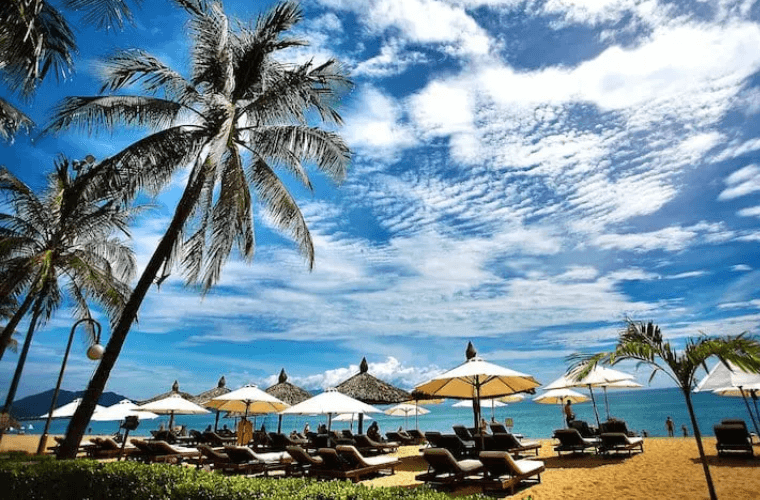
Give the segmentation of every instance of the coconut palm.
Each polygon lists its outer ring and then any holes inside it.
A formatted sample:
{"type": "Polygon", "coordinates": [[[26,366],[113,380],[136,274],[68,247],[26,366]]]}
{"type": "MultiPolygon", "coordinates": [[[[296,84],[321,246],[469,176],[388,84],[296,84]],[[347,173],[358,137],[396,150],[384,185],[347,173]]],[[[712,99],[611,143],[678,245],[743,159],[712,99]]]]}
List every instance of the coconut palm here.
{"type": "Polygon", "coordinates": [[[253,199],[257,198],[276,227],[292,237],[311,268],[315,259],[311,237],[301,211],[275,170],[284,170],[310,189],[311,185],[304,163],[310,163],[335,180],[343,179],[350,160],[348,148],[338,134],[310,124],[316,121],[332,126],[342,124],[336,109],[341,94],[352,85],[337,62],[289,64],[275,58],[282,50],[307,44],[302,40],[286,36],[286,32],[302,18],[301,8],[293,1],[277,4],[251,26],[229,20],[220,3],[197,0],[176,0],[190,15],[190,32],[192,39],[192,67],[189,79],[160,62],[157,58],[138,50],[120,52],[106,61],[104,89],[119,94],[90,97],[70,97],[59,106],[49,128],[54,131],[74,126],[112,129],[116,125],[150,126],[154,131],[105,162],[112,168],[113,185],[121,186],[126,200],[145,187],[157,192],[180,170],[187,170],[187,182],[168,227],[144,271],[110,337],[106,350],[70,426],[58,456],[73,458],[90,417],[148,289],[161,271],[161,278],[170,274],[178,258],[188,284],[198,284],[205,293],[219,278],[223,265],[235,245],[246,260],[252,259],[254,248],[253,199]],[[130,84],[141,84],[145,95],[126,95],[121,91],[130,84]]]}
{"type": "MultiPolygon", "coordinates": [[[[51,70],[59,78],[71,73],[73,65],[73,55],[77,50],[75,36],[63,12],[67,10],[81,13],[82,22],[102,28],[120,27],[132,18],[125,0],[63,0],[56,2],[37,0],[4,0],[0,5],[0,78],[11,91],[27,99],[32,95],[39,84],[51,70]]],[[[0,138],[10,141],[19,129],[31,129],[32,120],[6,100],[0,98],[0,138]]]]}
{"type": "Polygon", "coordinates": [[[585,376],[599,363],[612,365],[625,360],[636,360],[652,367],[651,380],[658,371],[667,374],[681,390],[685,399],[711,499],[717,498],[702,443],[701,435],[692,404],[691,393],[697,382],[697,370],[701,367],[706,369],[706,361],[712,357],[716,357],[723,363],[729,362],[746,371],[760,373],[760,343],[756,340],[743,335],[716,337],[703,336],[687,339],[683,351],[679,352],[667,341],[663,339],[660,328],[651,322],[647,324],[627,320],[626,328],[620,335],[614,351],[599,353],[591,356],[573,355],[573,359],[579,360],[576,366],[585,365],[579,373],[578,378],[585,376]]]}
{"type": "Polygon", "coordinates": [[[91,317],[88,300],[97,301],[109,316],[115,317],[125,303],[129,293],[128,281],[134,276],[135,264],[131,249],[113,234],[119,230],[126,235],[130,214],[119,204],[94,194],[91,184],[97,176],[86,174],[71,176],[69,161],[62,157],[57,160],[46,191],[40,198],[25,184],[4,168],[0,168],[0,190],[11,213],[0,213],[0,297],[7,298],[23,297],[21,304],[15,311],[0,335],[0,356],[10,343],[14,330],[23,317],[31,312],[27,333],[3,411],[9,413],[35,329],[48,320],[67,295],[73,302],[75,315],[80,318],[91,317]]]}

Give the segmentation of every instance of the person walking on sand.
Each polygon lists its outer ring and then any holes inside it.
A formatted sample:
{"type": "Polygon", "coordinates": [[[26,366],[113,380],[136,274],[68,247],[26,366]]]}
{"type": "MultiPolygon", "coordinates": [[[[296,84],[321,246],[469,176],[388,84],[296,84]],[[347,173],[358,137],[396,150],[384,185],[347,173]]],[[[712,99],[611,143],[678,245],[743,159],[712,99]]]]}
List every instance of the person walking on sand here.
{"type": "Polygon", "coordinates": [[[564,407],[564,413],[566,418],[566,422],[569,427],[570,423],[574,420],[575,420],[575,416],[572,408],[572,404],[571,400],[568,399],[565,406],[564,407]]]}
{"type": "Polygon", "coordinates": [[[668,435],[668,437],[674,437],[674,423],[670,416],[666,417],[665,425],[668,435]]]}
{"type": "Polygon", "coordinates": [[[684,438],[689,436],[689,431],[686,425],[684,425],[686,424],[682,425],[682,430],[684,438]]]}

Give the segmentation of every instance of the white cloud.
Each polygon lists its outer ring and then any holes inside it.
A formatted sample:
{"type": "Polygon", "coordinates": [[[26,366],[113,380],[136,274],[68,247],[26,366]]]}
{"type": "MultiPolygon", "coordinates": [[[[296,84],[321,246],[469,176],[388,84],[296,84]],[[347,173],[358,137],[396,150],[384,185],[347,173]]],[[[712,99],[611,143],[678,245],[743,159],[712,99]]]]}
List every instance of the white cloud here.
{"type": "Polygon", "coordinates": [[[738,272],[752,271],[752,267],[745,264],[739,264],[731,267],[731,270],[738,272]]]}
{"type": "Polygon", "coordinates": [[[745,217],[760,217],[760,206],[752,206],[754,207],[750,207],[742,209],[737,212],[737,215],[745,217]]]}
{"type": "Polygon", "coordinates": [[[748,195],[755,192],[760,191],[760,168],[753,163],[738,170],[725,179],[725,183],[728,187],[718,195],[718,200],[729,200],[748,195]]]}
{"type": "Polygon", "coordinates": [[[387,77],[403,73],[410,65],[415,65],[427,62],[427,57],[420,52],[414,51],[402,46],[397,41],[393,41],[382,46],[379,54],[371,58],[356,65],[351,76],[367,76],[372,78],[387,77]]]}
{"type": "Polygon", "coordinates": [[[346,125],[343,134],[350,146],[371,157],[384,157],[401,149],[413,146],[416,142],[414,134],[403,122],[402,110],[392,97],[371,86],[365,86],[361,91],[352,109],[345,118],[346,125]]]}

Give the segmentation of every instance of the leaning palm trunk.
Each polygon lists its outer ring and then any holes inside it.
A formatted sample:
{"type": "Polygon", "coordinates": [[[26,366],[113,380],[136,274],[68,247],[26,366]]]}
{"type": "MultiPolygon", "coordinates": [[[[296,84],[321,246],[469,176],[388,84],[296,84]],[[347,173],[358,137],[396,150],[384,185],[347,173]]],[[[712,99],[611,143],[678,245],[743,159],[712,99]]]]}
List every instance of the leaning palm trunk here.
{"type": "Polygon", "coordinates": [[[707,461],[704,449],[700,430],[696,418],[691,398],[691,394],[689,390],[683,390],[684,394],[693,429],[694,435],[707,484],[711,500],[717,500],[717,496],[707,461]]]}
{"type": "Polygon", "coordinates": [[[173,218],[164,236],[158,245],[125,306],[112,332],[104,354],[88,385],[85,393],[70,422],[65,437],[58,450],[58,459],[72,459],[76,457],[79,444],[89,423],[97,403],[105,388],[106,384],[141,305],[162,266],[179,240],[183,227],[190,216],[201,194],[205,179],[205,170],[201,167],[201,173],[196,179],[191,178],[188,186],[179,202],[173,218]]]}

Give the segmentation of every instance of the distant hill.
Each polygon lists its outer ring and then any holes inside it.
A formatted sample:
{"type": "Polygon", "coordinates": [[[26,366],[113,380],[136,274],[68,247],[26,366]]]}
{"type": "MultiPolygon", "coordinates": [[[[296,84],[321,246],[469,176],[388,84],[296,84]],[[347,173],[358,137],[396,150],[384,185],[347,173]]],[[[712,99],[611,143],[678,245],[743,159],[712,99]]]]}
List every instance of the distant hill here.
{"type": "MultiPolygon", "coordinates": [[[[50,390],[14,401],[11,413],[16,419],[27,419],[34,418],[47,413],[49,411],[54,391],[54,388],[50,390]]],[[[59,407],[69,403],[75,399],[83,396],[84,391],[73,392],[61,389],[55,406],[59,407]]],[[[127,398],[113,392],[104,392],[98,403],[103,406],[109,406],[127,398]]]]}

